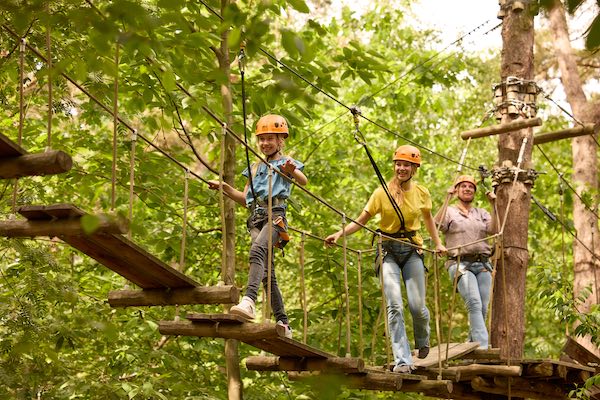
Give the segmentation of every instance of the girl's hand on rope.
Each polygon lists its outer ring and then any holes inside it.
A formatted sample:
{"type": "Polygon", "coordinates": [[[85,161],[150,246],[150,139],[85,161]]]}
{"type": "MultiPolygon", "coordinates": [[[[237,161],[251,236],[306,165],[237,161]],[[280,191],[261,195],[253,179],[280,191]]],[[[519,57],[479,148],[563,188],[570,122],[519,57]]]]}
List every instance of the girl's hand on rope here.
{"type": "Polygon", "coordinates": [[[455,186],[451,186],[447,191],[447,193],[450,198],[454,196],[456,193],[456,188],[455,186]]]}
{"type": "Polygon", "coordinates": [[[296,167],[292,160],[288,159],[287,159],[285,163],[280,167],[281,171],[291,178],[293,177],[292,175],[293,173],[296,169],[296,167]]]}
{"type": "MultiPolygon", "coordinates": [[[[209,186],[209,189],[214,190],[219,190],[220,188],[220,182],[216,180],[210,180],[207,182],[209,186]]],[[[227,183],[223,182],[223,190],[226,191],[228,186],[229,186],[227,183]]]]}
{"type": "Polygon", "coordinates": [[[487,191],[485,194],[489,202],[493,204],[496,198],[496,194],[492,191],[487,191]]]}

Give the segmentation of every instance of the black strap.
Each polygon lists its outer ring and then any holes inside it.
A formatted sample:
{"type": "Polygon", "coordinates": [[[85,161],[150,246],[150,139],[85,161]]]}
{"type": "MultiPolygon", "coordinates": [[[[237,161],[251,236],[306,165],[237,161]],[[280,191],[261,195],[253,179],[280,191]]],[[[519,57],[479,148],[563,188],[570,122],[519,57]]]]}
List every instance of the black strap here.
{"type": "Polygon", "coordinates": [[[252,179],[252,172],[250,163],[249,158],[249,154],[247,134],[246,102],[245,83],[245,56],[244,47],[242,46],[240,50],[238,61],[239,61],[241,80],[241,88],[242,102],[243,120],[245,149],[246,165],[247,163],[249,184],[252,195],[255,203],[258,199],[254,190],[252,179]]]}
{"type": "Polygon", "coordinates": [[[352,114],[353,114],[356,132],[354,136],[356,141],[362,145],[365,150],[371,164],[385,193],[389,200],[400,221],[400,231],[405,231],[405,222],[404,217],[400,208],[392,196],[388,189],[387,184],[369,150],[363,135],[358,126],[358,116],[360,112],[356,107],[352,107],[351,110],[352,114]],[[358,139],[358,133],[361,137],[362,141],[358,139]]]}

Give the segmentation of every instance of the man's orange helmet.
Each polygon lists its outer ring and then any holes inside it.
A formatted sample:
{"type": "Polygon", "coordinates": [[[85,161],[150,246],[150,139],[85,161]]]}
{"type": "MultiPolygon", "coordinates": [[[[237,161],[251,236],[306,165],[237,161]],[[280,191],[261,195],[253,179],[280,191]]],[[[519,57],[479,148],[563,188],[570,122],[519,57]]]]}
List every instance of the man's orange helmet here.
{"type": "Polygon", "coordinates": [[[410,145],[403,145],[398,147],[394,153],[393,161],[398,161],[402,160],[404,161],[408,161],[419,166],[421,165],[421,155],[419,149],[414,146],[410,145]]]}
{"type": "Polygon", "coordinates": [[[472,184],[475,188],[476,191],[477,187],[477,184],[473,176],[469,175],[462,175],[457,178],[457,179],[454,186],[456,187],[460,184],[464,182],[467,182],[472,184]]]}
{"type": "Polygon", "coordinates": [[[260,118],[257,123],[255,133],[257,136],[265,134],[280,134],[287,138],[289,134],[288,124],[285,118],[279,115],[269,114],[270,115],[265,115],[260,118]]]}

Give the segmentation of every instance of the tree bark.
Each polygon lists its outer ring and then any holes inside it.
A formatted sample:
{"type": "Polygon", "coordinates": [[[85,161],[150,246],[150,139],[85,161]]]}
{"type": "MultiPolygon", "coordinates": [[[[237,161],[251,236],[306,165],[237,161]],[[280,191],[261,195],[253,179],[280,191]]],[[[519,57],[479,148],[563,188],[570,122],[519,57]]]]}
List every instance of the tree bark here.
{"type": "MultiPolygon", "coordinates": [[[[597,130],[600,121],[600,102],[591,102],[587,100],[577,67],[576,60],[570,41],[564,6],[560,0],[555,0],[549,11],[549,17],[555,51],[558,61],[562,84],[574,116],[579,122],[595,124],[597,130]]],[[[579,311],[583,313],[589,312],[592,304],[598,304],[599,289],[598,284],[599,264],[597,259],[591,252],[596,254],[595,243],[598,237],[598,222],[594,212],[587,208],[577,196],[574,199],[573,219],[578,241],[573,241],[574,269],[574,295],[576,299],[587,286],[592,286],[592,293],[584,304],[580,306],[579,311]]],[[[573,168],[572,181],[578,194],[591,193],[595,203],[589,206],[597,210],[598,172],[598,163],[596,153],[597,147],[592,135],[573,138],[572,143],[573,168]]],[[[600,357],[600,349],[594,345],[589,337],[577,337],[576,341],[594,354],[600,357]]]]}
{"type": "MultiPolygon", "coordinates": [[[[235,203],[226,196],[224,205],[225,221],[225,255],[226,259],[221,274],[224,285],[235,285],[235,203]]],[[[243,385],[241,380],[239,354],[239,342],[234,339],[225,339],[225,354],[228,383],[228,400],[243,400],[243,385]]],[[[234,187],[235,163],[235,139],[229,135],[225,135],[225,158],[223,176],[224,181],[234,187]]],[[[230,77],[229,36],[229,31],[225,29],[221,35],[221,44],[218,59],[221,72],[225,77],[230,77]]],[[[226,122],[228,127],[233,126],[233,103],[230,83],[228,78],[225,83],[221,85],[222,103],[226,122]]],[[[229,0],[221,0],[221,15],[223,15],[226,8],[230,2],[229,0]]],[[[225,305],[227,311],[229,307],[225,305]]]]}
{"type": "MultiPolygon", "coordinates": [[[[525,330],[525,289],[528,260],[528,250],[527,246],[529,211],[531,197],[530,193],[531,187],[518,180],[513,184],[512,180],[508,183],[500,183],[497,189],[497,205],[500,222],[506,220],[503,232],[503,241],[504,253],[497,265],[497,269],[493,296],[491,340],[492,346],[500,348],[501,358],[522,359],[525,330]]],[[[510,10],[503,19],[502,36],[503,40],[501,78],[503,82],[510,76],[530,81],[533,76],[533,46],[534,38],[533,17],[529,9],[529,3],[525,2],[525,9],[521,11],[510,10]]],[[[532,131],[530,127],[521,130],[501,135],[498,140],[499,160],[501,165],[516,164],[524,137],[528,140],[523,155],[523,168],[530,164],[532,149],[532,131]]],[[[502,124],[513,122],[513,118],[506,112],[501,119],[502,124]]]]}

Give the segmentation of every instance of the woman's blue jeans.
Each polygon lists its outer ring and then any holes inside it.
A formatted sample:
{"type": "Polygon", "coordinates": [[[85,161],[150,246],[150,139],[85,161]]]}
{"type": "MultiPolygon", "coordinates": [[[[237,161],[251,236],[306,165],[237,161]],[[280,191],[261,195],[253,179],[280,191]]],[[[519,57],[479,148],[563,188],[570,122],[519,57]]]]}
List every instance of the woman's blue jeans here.
{"type": "Polygon", "coordinates": [[[430,315],[425,303],[425,294],[426,290],[425,281],[426,270],[422,258],[412,247],[398,242],[386,241],[382,246],[385,254],[382,267],[382,277],[384,292],[386,299],[390,336],[395,365],[412,365],[412,358],[404,321],[401,281],[405,283],[409,310],[412,316],[416,349],[429,346],[430,326],[429,327],[430,315]],[[410,254],[404,265],[399,264],[410,254]]]}
{"type": "MultiPolygon", "coordinates": [[[[267,210],[263,208],[257,208],[248,219],[247,223],[247,227],[251,235],[252,243],[249,255],[249,264],[250,264],[246,296],[256,301],[261,281],[262,282],[266,293],[268,288],[268,271],[267,264],[268,258],[269,228],[267,210]]],[[[274,253],[272,250],[271,259],[271,307],[276,321],[281,321],[286,324],[288,323],[288,317],[285,311],[281,292],[278,285],[275,273],[274,262],[274,253]]],[[[283,217],[285,225],[287,226],[287,222],[285,218],[285,210],[274,206],[272,215],[274,219],[279,216],[283,217]]],[[[280,227],[272,224],[272,244],[278,243],[280,227]]]]}
{"type": "MultiPolygon", "coordinates": [[[[492,279],[491,275],[492,267],[489,262],[467,262],[461,261],[459,271],[458,290],[465,303],[469,316],[470,331],[469,332],[469,341],[474,342],[479,342],[481,348],[487,348],[489,342],[488,333],[485,322],[490,298],[490,290],[492,279]]],[[[448,268],[450,277],[453,281],[457,270],[457,263],[453,262],[448,268]]]]}

